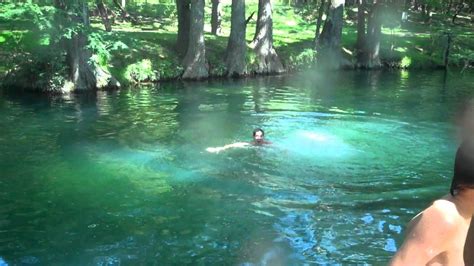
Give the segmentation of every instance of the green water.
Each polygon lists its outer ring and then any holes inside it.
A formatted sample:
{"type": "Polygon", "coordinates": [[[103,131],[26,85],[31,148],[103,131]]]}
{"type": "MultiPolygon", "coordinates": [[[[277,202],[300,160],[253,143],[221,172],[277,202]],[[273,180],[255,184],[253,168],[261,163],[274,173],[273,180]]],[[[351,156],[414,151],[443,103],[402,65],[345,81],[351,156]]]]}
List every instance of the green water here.
{"type": "Polygon", "coordinates": [[[274,265],[386,263],[401,243],[405,226],[411,217],[437,197],[446,193],[449,186],[456,143],[452,119],[458,104],[473,94],[474,75],[437,72],[397,72],[347,72],[319,74],[313,73],[235,81],[215,81],[199,83],[167,83],[152,89],[138,89],[65,97],[0,94],[0,265],[244,265],[274,265]],[[265,147],[236,148],[215,154],[206,152],[206,147],[216,147],[234,142],[251,140],[251,131],[256,127],[262,127],[273,144],[265,147]]]}

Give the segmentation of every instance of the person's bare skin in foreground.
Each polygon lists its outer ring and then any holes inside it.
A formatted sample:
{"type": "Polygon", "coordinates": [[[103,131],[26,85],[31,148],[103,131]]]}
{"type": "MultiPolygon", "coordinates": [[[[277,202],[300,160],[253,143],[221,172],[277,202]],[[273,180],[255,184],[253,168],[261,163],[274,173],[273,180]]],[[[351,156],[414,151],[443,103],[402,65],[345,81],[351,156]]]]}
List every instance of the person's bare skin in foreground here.
{"type": "Polygon", "coordinates": [[[474,148],[472,143],[463,143],[457,151],[451,193],[440,199],[435,201],[432,205],[414,217],[412,221],[408,225],[404,243],[392,259],[389,265],[464,265],[463,254],[467,236],[472,217],[474,213],[474,148]]]}

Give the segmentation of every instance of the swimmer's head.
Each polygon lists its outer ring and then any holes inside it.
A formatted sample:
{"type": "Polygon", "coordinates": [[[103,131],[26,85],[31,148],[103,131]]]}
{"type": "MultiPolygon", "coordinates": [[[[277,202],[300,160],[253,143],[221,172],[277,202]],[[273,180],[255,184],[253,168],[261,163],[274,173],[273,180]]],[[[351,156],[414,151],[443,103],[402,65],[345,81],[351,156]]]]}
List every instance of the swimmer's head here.
{"type": "Polygon", "coordinates": [[[474,189],[474,143],[471,141],[464,141],[458,149],[456,155],[454,169],[454,173],[452,182],[450,190],[451,195],[456,196],[454,195],[465,189],[474,189]]]}
{"type": "Polygon", "coordinates": [[[255,143],[258,144],[262,144],[264,141],[264,131],[260,128],[256,128],[255,130],[254,128],[253,134],[253,138],[255,143]]]}

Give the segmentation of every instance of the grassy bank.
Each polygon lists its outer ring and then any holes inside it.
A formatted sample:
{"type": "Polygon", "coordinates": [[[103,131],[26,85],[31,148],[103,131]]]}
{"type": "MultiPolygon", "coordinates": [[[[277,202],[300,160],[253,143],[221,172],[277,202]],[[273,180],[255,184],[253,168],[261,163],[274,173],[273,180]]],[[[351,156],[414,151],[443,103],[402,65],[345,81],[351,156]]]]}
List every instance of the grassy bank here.
{"type": "MultiPolygon", "coordinates": [[[[430,22],[424,22],[421,14],[411,13],[409,21],[403,25],[396,23],[384,25],[380,53],[381,58],[385,67],[412,69],[427,69],[443,67],[443,56],[446,44],[446,32],[452,34],[453,40],[450,53],[450,66],[463,67],[468,60],[474,63],[474,32],[473,23],[469,17],[461,17],[455,25],[451,24],[449,16],[437,14],[433,14],[430,22]]],[[[133,26],[129,23],[122,23],[115,25],[114,32],[108,35],[110,42],[122,41],[130,48],[115,52],[112,62],[115,73],[123,81],[127,82],[133,79],[126,70],[132,64],[144,66],[148,70],[141,73],[151,73],[153,69],[159,73],[154,78],[163,79],[169,79],[178,78],[182,71],[180,59],[174,50],[177,28],[173,5],[158,4],[154,5],[150,4],[146,10],[158,10],[154,13],[162,14],[160,18],[147,20],[145,25],[133,26]]],[[[274,28],[274,45],[283,63],[288,71],[292,71],[312,67],[316,59],[316,54],[313,49],[313,42],[315,31],[315,22],[314,11],[303,8],[298,9],[287,5],[275,5],[273,14],[274,28]]],[[[206,10],[207,15],[205,29],[206,51],[212,76],[222,76],[225,71],[224,60],[227,37],[230,33],[230,5],[224,5],[223,14],[222,32],[219,36],[215,36],[210,33],[210,6],[206,10]]],[[[346,13],[346,20],[344,25],[342,42],[344,54],[349,61],[355,62],[355,45],[357,34],[355,19],[355,9],[346,13]]],[[[256,13],[248,25],[246,38],[248,43],[252,40],[255,29],[256,13]]],[[[254,59],[249,46],[247,59],[250,73],[254,66],[254,59]]],[[[257,3],[249,3],[247,7],[247,16],[257,10],[257,3]]],[[[387,20],[398,21],[398,13],[388,14],[387,20]]],[[[96,20],[95,27],[102,29],[102,25],[96,20]]],[[[148,81],[153,77],[141,77],[148,81]]]]}
{"type": "MultiPolygon", "coordinates": [[[[112,32],[106,34],[98,17],[92,17],[92,24],[95,30],[108,45],[103,48],[109,50],[103,64],[107,67],[122,84],[152,82],[178,78],[182,74],[181,57],[176,53],[175,46],[177,31],[177,19],[174,4],[149,4],[128,7],[130,12],[138,17],[140,23],[136,25],[116,19],[112,32]]],[[[409,21],[402,25],[398,23],[400,16],[399,12],[393,11],[385,13],[386,21],[382,31],[383,35],[380,50],[380,56],[385,67],[413,69],[420,68],[438,68],[443,65],[443,56],[446,44],[447,32],[452,36],[452,44],[450,54],[450,65],[461,67],[474,61],[474,27],[471,18],[461,16],[456,24],[451,24],[449,16],[442,14],[433,14],[429,22],[425,21],[420,14],[410,13],[409,21]]],[[[273,11],[274,35],[274,45],[288,71],[295,71],[314,66],[316,62],[316,53],[313,49],[313,40],[315,32],[315,7],[297,8],[282,4],[275,4],[273,11]]],[[[14,57],[21,61],[28,60],[36,52],[42,52],[38,47],[47,46],[48,40],[38,41],[35,34],[31,34],[29,22],[12,24],[7,21],[0,21],[0,43],[2,47],[0,56],[3,62],[11,62],[14,57]]],[[[205,29],[206,53],[209,63],[211,76],[221,76],[225,73],[224,58],[230,27],[230,3],[224,1],[222,31],[219,37],[210,34],[210,1],[206,7],[206,22],[205,29]]],[[[346,9],[342,43],[344,55],[350,62],[355,62],[355,45],[357,34],[355,20],[356,9],[346,9]]],[[[255,29],[256,13],[247,28],[247,42],[251,42],[255,29]]],[[[255,63],[253,53],[249,47],[247,59],[249,73],[253,71],[255,63]]],[[[247,16],[257,10],[257,2],[249,2],[247,6],[247,16]]],[[[13,65],[0,64],[0,73],[11,72],[13,65]]]]}

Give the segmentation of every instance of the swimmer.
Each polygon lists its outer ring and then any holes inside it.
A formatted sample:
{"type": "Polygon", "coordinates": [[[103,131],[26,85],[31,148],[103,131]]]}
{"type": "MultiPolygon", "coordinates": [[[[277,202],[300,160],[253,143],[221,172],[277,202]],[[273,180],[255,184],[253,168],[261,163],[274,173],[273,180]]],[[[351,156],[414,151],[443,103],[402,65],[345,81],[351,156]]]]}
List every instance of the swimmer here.
{"type": "Polygon", "coordinates": [[[226,145],[221,147],[210,147],[205,150],[212,153],[217,153],[224,150],[231,148],[240,148],[249,146],[253,145],[258,146],[270,144],[272,143],[266,140],[265,139],[265,135],[264,131],[260,128],[258,128],[253,131],[253,141],[251,142],[239,142],[231,144],[226,145]]]}
{"type": "Polygon", "coordinates": [[[469,142],[465,141],[458,149],[455,160],[454,173],[451,186],[450,193],[442,198],[435,201],[427,208],[413,218],[408,227],[404,242],[398,251],[392,259],[389,265],[464,265],[463,253],[471,219],[474,213],[474,142],[469,142]]]}

